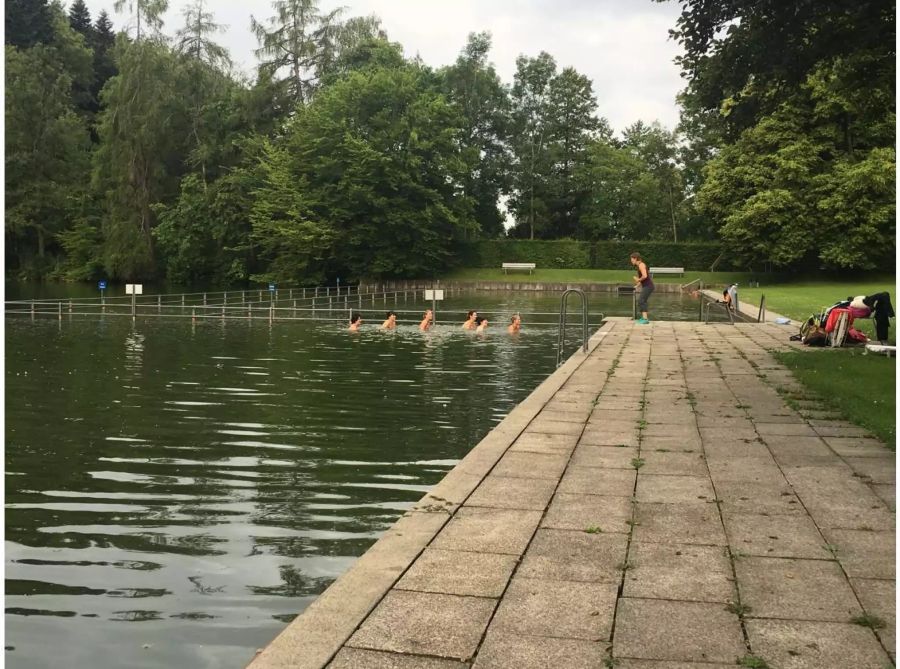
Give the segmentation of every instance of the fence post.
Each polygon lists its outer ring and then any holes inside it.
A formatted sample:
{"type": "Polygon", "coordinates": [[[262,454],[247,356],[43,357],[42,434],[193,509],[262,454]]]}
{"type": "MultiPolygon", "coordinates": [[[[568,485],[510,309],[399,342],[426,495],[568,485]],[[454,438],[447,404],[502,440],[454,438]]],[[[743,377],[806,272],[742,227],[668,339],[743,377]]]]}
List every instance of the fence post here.
{"type": "Polygon", "coordinates": [[[58,304],[58,317],[59,321],[62,321],[62,304],[60,301],[58,304]]]}

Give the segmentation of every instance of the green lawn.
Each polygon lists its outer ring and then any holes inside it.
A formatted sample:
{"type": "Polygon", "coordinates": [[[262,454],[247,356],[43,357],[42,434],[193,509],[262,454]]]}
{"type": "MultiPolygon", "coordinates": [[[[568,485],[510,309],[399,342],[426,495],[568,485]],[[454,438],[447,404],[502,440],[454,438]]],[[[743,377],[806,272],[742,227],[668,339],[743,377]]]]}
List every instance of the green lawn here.
{"type": "MultiPolygon", "coordinates": [[[[896,295],[895,288],[896,279],[893,275],[875,276],[870,275],[859,280],[835,281],[804,281],[766,285],[764,280],[758,289],[739,285],[739,299],[757,306],[765,293],[767,309],[782,314],[796,321],[801,322],[813,314],[849,296],[866,295],[889,290],[893,299],[896,295]]],[[[875,339],[874,322],[870,319],[862,319],[854,322],[854,327],[866,333],[870,338],[875,339]]],[[[888,341],[893,344],[896,340],[893,322],[888,341]]]]}
{"type": "MultiPolygon", "coordinates": [[[[630,285],[635,272],[628,269],[537,269],[532,274],[522,271],[512,271],[506,274],[499,268],[469,268],[455,271],[439,277],[443,280],[472,281],[511,281],[534,282],[587,283],[619,283],[630,285]]],[[[654,281],[661,283],[671,283],[684,284],[699,278],[710,285],[724,285],[734,282],[746,282],[762,275],[745,272],[689,272],[682,277],[676,276],[662,276],[654,277],[654,281]]]]}
{"type": "Polygon", "coordinates": [[[825,408],[832,409],[854,423],[869,429],[894,450],[896,437],[896,359],[874,354],[865,354],[859,349],[819,350],[776,352],[775,357],[792,371],[795,376],[821,399],[825,408]]]}

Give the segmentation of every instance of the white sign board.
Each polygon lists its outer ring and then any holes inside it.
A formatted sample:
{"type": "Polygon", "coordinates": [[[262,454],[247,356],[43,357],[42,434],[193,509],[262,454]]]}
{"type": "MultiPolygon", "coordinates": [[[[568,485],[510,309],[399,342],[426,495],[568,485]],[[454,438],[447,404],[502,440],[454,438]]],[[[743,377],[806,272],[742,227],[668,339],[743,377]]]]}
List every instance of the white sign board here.
{"type": "Polygon", "coordinates": [[[440,301],[444,299],[444,289],[436,290],[425,289],[425,300],[429,300],[440,301]]]}
{"type": "Polygon", "coordinates": [[[142,284],[126,284],[126,294],[129,295],[131,294],[140,295],[142,294],[142,284]]]}

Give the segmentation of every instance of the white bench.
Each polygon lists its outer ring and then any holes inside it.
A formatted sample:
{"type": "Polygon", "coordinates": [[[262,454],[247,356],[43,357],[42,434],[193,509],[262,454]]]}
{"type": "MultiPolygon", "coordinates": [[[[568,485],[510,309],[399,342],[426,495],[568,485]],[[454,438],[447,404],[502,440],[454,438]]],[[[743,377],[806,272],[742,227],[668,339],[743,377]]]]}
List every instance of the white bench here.
{"type": "Polygon", "coordinates": [[[505,262],[501,264],[505,274],[507,273],[507,270],[528,270],[530,275],[535,268],[536,270],[536,263],[507,263],[505,262]]]}
{"type": "Polygon", "coordinates": [[[652,276],[655,274],[670,274],[672,275],[677,274],[683,277],[684,273],[684,267],[653,267],[648,270],[650,275],[652,276]]]}

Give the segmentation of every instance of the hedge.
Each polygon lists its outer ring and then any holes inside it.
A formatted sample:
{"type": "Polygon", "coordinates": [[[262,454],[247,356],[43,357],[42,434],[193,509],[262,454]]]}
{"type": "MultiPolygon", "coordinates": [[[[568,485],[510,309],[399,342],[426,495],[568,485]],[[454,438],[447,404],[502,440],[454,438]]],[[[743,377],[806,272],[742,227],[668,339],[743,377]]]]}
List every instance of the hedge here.
{"type": "MultiPolygon", "coordinates": [[[[613,269],[630,266],[628,260],[631,252],[638,251],[650,266],[678,266],[690,271],[708,271],[722,252],[721,244],[706,242],[689,242],[681,243],[650,241],[612,241],[588,242],[569,240],[482,240],[463,244],[458,256],[463,266],[478,268],[499,268],[503,262],[534,262],[538,268],[551,269],[613,269]]],[[[730,270],[736,268],[725,255],[716,266],[716,270],[730,270]]]]}

